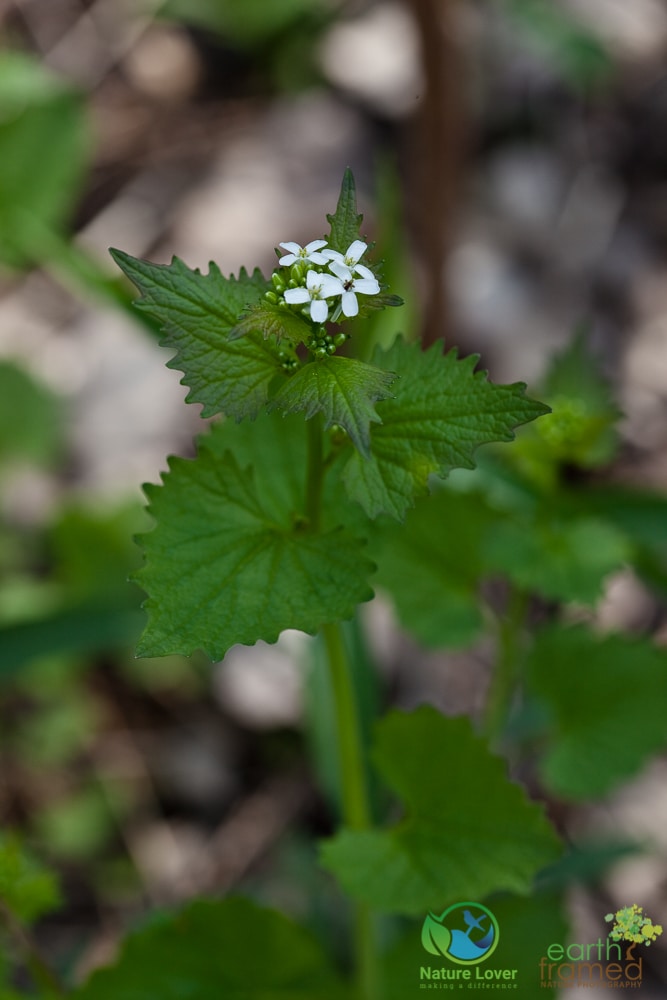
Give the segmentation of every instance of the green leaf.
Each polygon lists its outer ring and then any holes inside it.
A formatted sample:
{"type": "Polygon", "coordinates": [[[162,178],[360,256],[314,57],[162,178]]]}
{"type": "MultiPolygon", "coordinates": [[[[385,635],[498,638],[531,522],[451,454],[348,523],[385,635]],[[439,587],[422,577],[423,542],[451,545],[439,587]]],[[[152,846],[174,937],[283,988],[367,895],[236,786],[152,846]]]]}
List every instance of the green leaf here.
{"type": "Polygon", "coordinates": [[[351,991],[340,981],[318,944],[310,934],[277,912],[261,908],[243,898],[229,898],[221,901],[198,900],[178,913],[155,919],[152,925],[132,935],[126,942],[116,966],[96,971],[85,985],[73,994],[73,1000],[188,1000],[320,1000],[343,1000],[351,991]]]}
{"type": "Polygon", "coordinates": [[[50,232],[61,230],[80,190],[88,159],[89,144],[82,96],[26,55],[6,51],[0,54],[0,262],[12,267],[26,267],[50,255],[50,232]]]}
{"type": "Polygon", "coordinates": [[[400,521],[417,496],[427,494],[430,474],[445,477],[453,467],[474,468],[473,454],[476,448],[488,442],[512,440],[514,427],[548,412],[547,407],[526,397],[524,384],[495,385],[487,380],[485,372],[473,372],[478,358],[474,356],[459,360],[454,350],[443,356],[441,345],[435,344],[427,352],[400,339],[386,352],[376,351],[374,360],[378,366],[396,371],[400,376],[395,397],[381,402],[379,412],[382,422],[371,430],[371,459],[354,452],[348,463],[344,475],[349,495],[360,503],[371,518],[386,512],[400,521]]]}
{"type": "Polygon", "coordinates": [[[226,0],[222,3],[218,0],[166,0],[158,15],[182,20],[188,25],[198,25],[221,36],[227,44],[250,50],[258,49],[266,56],[268,49],[285,45],[289,34],[297,29],[304,20],[315,19],[319,13],[323,21],[326,14],[326,3],[321,0],[281,0],[280,4],[269,0],[226,0]]]}
{"type": "Polygon", "coordinates": [[[595,886],[600,885],[611,868],[646,851],[646,846],[629,840],[603,840],[582,841],[572,846],[555,864],[544,869],[537,878],[537,887],[549,890],[563,890],[573,885],[589,884],[595,886]]]}
{"type": "Polygon", "coordinates": [[[486,564],[491,570],[504,572],[521,588],[534,591],[549,599],[593,604],[601,595],[606,577],[624,564],[631,554],[631,548],[622,534],[611,524],[592,518],[565,518],[538,510],[534,521],[507,520],[500,524],[489,538],[485,553],[486,564]]]}
{"type": "Polygon", "coordinates": [[[0,645],[2,652],[0,663],[0,682],[10,677],[32,661],[55,655],[82,655],[132,646],[140,632],[143,617],[138,608],[91,605],[84,604],[76,607],[60,609],[40,617],[0,626],[0,645]]]}
{"type": "Polygon", "coordinates": [[[237,420],[256,417],[269,397],[269,385],[277,377],[285,377],[277,344],[264,338],[260,333],[250,334],[237,341],[229,341],[229,334],[243,309],[257,302],[269,286],[257,269],[251,276],[242,269],[238,278],[224,278],[215,264],[211,263],[208,275],[202,275],[198,269],[192,270],[176,257],[170,265],[159,265],[134,258],[122,251],[110,250],[114,260],[143,295],[137,304],[161,322],[165,332],[163,344],[177,351],[168,366],[184,372],[182,382],[191,388],[186,401],[203,403],[202,416],[223,412],[237,420]]]}
{"type": "Polygon", "coordinates": [[[575,336],[562,353],[552,359],[544,381],[543,391],[553,410],[552,417],[536,425],[540,447],[561,463],[569,463],[585,468],[593,468],[611,462],[617,449],[617,434],[615,428],[621,414],[614,400],[611,386],[600,370],[600,363],[589,350],[583,331],[575,336]]]}
{"type": "Polygon", "coordinates": [[[312,326],[296,313],[272,303],[262,300],[243,315],[231,330],[228,338],[232,341],[259,331],[264,337],[273,336],[278,341],[284,338],[297,345],[310,339],[312,332],[312,326]]]}
{"type": "Polygon", "coordinates": [[[393,712],[379,724],[374,760],[387,784],[401,796],[407,816],[395,826],[384,831],[344,831],[322,846],[324,866],[334,873],[349,894],[382,911],[412,914],[441,909],[446,903],[462,899],[477,899],[496,889],[526,893],[536,872],[558,856],[558,840],[544,817],[542,807],[530,802],[521,788],[508,780],[504,761],[490,754],[484,743],[473,733],[469,719],[444,717],[428,705],[408,714],[393,712]]]}
{"type": "Polygon", "coordinates": [[[60,894],[57,881],[54,875],[25,851],[18,837],[9,833],[0,833],[0,901],[5,904],[17,919],[23,923],[31,924],[43,915],[57,908],[60,903],[60,894]]]}
{"type": "Polygon", "coordinates": [[[498,517],[478,494],[464,494],[443,488],[432,497],[419,500],[402,525],[384,519],[372,536],[371,553],[378,565],[377,585],[391,595],[401,624],[426,646],[458,647],[468,645],[478,636],[483,623],[477,590],[484,570],[483,552],[487,533],[498,521],[498,517]]]}
{"type": "Polygon", "coordinates": [[[331,215],[327,214],[327,219],[330,224],[330,234],[328,238],[328,243],[330,248],[344,254],[352,243],[360,237],[360,227],[364,216],[357,213],[356,187],[353,175],[350,168],[346,168],[335,213],[331,215]]]}
{"type": "Polygon", "coordinates": [[[250,426],[253,433],[238,439],[225,423],[216,427],[202,440],[196,460],[172,459],[162,487],[148,486],[146,491],[157,526],[142,538],[147,562],[135,577],[148,594],[149,623],[139,646],[139,655],[156,656],[179,651],[187,655],[200,648],[217,660],[235,643],[251,644],[260,638],[273,643],[283,629],[294,628],[313,633],[323,624],[350,617],[357,604],[373,596],[367,580],[374,566],[360,553],[360,540],[342,525],[337,502],[329,503],[327,493],[321,531],[310,530],[304,513],[306,440],[304,421],[267,417],[250,426]],[[267,447],[274,453],[266,462],[267,447]]]}
{"type": "Polygon", "coordinates": [[[20,366],[10,361],[0,361],[0,461],[22,459],[48,465],[56,460],[61,450],[64,426],[64,416],[60,401],[43,385],[37,382],[20,366]]]}
{"type": "Polygon", "coordinates": [[[336,424],[344,427],[355,445],[363,455],[368,456],[370,447],[370,424],[381,422],[373,403],[390,397],[389,387],[397,377],[392,373],[350,358],[335,356],[311,362],[305,365],[283,384],[270,402],[270,408],[277,407],[289,412],[305,411],[306,419],[318,412],[323,412],[326,427],[336,424]]]}
{"type": "Polygon", "coordinates": [[[635,549],[632,559],[633,568],[652,586],[660,590],[663,594],[667,593],[667,499],[664,494],[652,493],[607,483],[603,486],[589,486],[576,492],[576,502],[583,512],[589,512],[592,516],[604,519],[625,535],[635,549]]]}
{"type": "Polygon", "coordinates": [[[539,961],[553,943],[565,944],[569,931],[566,902],[561,894],[554,892],[534,892],[527,898],[506,894],[494,896],[485,900],[485,904],[494,914],[500,927],[500,937],[498,946],[492,957],[492,964],[497,967],[517,970],[516,980],[518,985],[516,996],[532,998],[551,993],[558,994],[556,990],[548,991],[543,989],[539,961]]]}
{"type": "Polygon", "coordinates": [[[667,651],[657,648],[646,639],[616,635],[600,638],[582,626],[569,629],[550,628],[538,635],[527,664],[527,681],[530,690],[547,704],[552,714],[551,738],[540,768],[546,784],[556,794],[575,799],[604,795],[638,771],[647,757],[663,749],[667,738],[667,720],[664,709],[667,699],[667,651]]]}

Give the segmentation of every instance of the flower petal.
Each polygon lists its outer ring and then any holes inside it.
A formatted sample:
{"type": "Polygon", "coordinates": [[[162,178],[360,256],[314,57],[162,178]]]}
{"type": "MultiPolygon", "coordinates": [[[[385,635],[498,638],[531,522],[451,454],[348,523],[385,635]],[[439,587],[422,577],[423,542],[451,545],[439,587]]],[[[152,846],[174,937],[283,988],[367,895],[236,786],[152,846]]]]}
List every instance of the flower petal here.
{"type": "Polygon", "coordinates": [[[325,322],[328,316],[328,305],[323,299],[314,299],[311,304],[310,311],[311,317],[314,322],[321,323],[325,322]]]}
{"type": "Polygon", "coordinates": [[[355,292],[367,295],[371,295],[378,294],[380,290],[379,284],[375,278],[369,279],[364,278],[360,279],[356,279],[353,284],[353,288],[355,292]]]}
{"type": "Polygon", "coordinates": [[[325,298],[343,294],[344,288],[343,284],[338,278],[325,274],[320,275],[321,280],[320,287],[320,295],[325,298]]]}
{"type": "Polygon", "coordinates": [[[291,253],[280,257],[278,263],[282,266],[288,266],[298,261],[298,257],[295,253],[291,253]]]}
{"type": "Polygon", "coordinates": [[[308,253],[319,250],[321,248],[326,246],[327,244],[326,240],[320,239],[309,242],[305,247],[305,249],[308,253]]]}
{"type": "Polygon", "coordinates": [[[297,255],[302,248],[298,243],[294,242],[282,242],[277,245],[297,255]]]}
{"type": "Polygon", "coordinates": [[[285,301],[291,304],[295,304],[307,302],[309,301],[311,297],[307,289],[302,287],[291,289],[286,289],[284,293],[285,301]]]}
{"type": "Polygon", "coordinates": [[[358,314],[359,309],[356,295],[351,291],[345,291],[342,296],[342,311],[346,317],[352,317],[358,314]]]}
{"type": "Polygon", "coordinates": [[[363,277],[363,278],[376,280],[375,276],[371,270],[367,267],[360,264],[356,264],[354,268],[355,272],[363,277]]]}
{"type": "Polygon", "coordinates": [[[337,261],[329,262],[329,270],[338,277],[342,282],[346,282],[352,280],[353,276],[351,270],[343,263],[337,261]]]}
{"type": "Polygon", "coordinates": [[[355,264],[363,255],[366,250],[368,245],[364,242],[360,240],[355,240],[348,248],[344,256],[346,261],[353,261],[355,264]]]}
{"type": "Polygon", "coordinates": [[[339,252],[328,248],[322,252],[325,257],[329,260],[336,261],[339,263],[344,264],[344,256],[339,252]]]}

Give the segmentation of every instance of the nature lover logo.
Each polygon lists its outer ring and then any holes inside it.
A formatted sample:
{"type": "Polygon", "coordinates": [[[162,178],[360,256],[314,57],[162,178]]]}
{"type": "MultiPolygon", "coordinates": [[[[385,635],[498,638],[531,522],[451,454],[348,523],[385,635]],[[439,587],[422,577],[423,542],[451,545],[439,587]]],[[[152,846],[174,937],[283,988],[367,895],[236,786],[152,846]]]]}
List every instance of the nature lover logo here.
{"type": "Polygon", "coordinates": [[[489,909],[479,903],[464,902],[451,905],[439,916],[431,912],[426,916],[422,928],[422,944],[425,950],[433,955],[445,958],[458,965],[473,965],[488,959],[497,946],[499,939],[499,927],[496,918],[489,909]]]}

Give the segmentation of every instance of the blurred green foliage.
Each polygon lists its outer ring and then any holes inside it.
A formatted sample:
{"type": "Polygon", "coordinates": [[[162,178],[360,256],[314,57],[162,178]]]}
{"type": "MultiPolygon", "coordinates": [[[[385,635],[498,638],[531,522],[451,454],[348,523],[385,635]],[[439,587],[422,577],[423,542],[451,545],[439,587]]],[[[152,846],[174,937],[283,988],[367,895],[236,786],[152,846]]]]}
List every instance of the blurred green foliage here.
{"type": "Polygon", "coordinates": [[[62,455],[64,444],[64,416],[62,402],[45,386],[32,378],[26,370],[9,360],[0,360],[0,475],[9,462],[17,460],[41,465],[54,466],[62,455]]]}
{"type": "Polygon", "coordinates": [[[187,0],[166,0],[160,12],[160,16],[204,29],[224,48],[243,53],[261,75],[274,87],[285,90],[297,90],[319,81],[320,75],[316,58],[317,44],[324,30],[334,19],[336,12],[335,4],[321,0],[187,0]]]}
{"type": "Polygon", "coordinates": [[[58,244],[81,191],[89,160],[90,147],[83,96],[42,67],[32,58],[17,52],[3,51],[0,55],[0,262],[10,267],[23,268],[51,255],[54,242],[58,244]]]}

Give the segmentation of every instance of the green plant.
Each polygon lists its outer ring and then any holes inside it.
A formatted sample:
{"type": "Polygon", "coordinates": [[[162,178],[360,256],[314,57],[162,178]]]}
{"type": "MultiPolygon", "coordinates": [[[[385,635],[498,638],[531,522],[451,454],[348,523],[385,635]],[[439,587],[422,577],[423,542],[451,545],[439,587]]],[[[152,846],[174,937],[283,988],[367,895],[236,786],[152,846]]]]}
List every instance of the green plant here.
{"type": "Polygon", "coordinates": [[[374,761],[387,786],[406,804],[410,818],[381,829],[370,812],[365,748],[362,744],[346,640],[339,623],[370,597],[375,566],[366,553],[380,516],[401,520],[418,497],[426,497],[431,475],[443,477],[454,467],[472,468],[475,448],[492,440],[511,440],[513,428],[546,412],[547,408],[525,397],[524,385],[496,386],[475,370],[476,358],[461,359],[437,345],[427,352],[399,337],[387,350],[376,350],[370,364],[356,359],[342,321],[401,302],[381,286],[379,274],[367,261],[352,175],[347,171],[328,237],[303,247],[287,242],[269,282],[259,272],[226,279],[213,264],[205,276],[176,260],[161,267],[112,250],[115,260],[143,294],[139,305],[159,320],[190,392],[187,400],[203,404],[203,415],[226,414],[200,442],[195,460],[172,459],[162,487],[147,487],[155,528],[141,539],[147,561],[136,577],[147,593],[148,624],[138,650],[145,656],[202,649],[216,660],[234,643],[273,642],[286,627],[321,634],[328,658],[335,707],[344,830],[324,845],[321,859],[355,901],[357,970],[360,995],[375,996],[378,976],[373,911],[417,914],[463,892],[482,896],[499,889],[527,892],[535,872],[557,854],[557,841],[543,817],[463,719],[446,719],[427,707],[410,714],[392,713],[377,726],[374,761]],[[476,841],[475,857],[464,863],[467,837],[476,841]],[[470,766],[463,773],[451,765],[461,754],[470,766]],[[450,760],[445,774],[424,764],[450,760]]]}
{"type": "MultiPolygon", "coordinates": [[[[134,577],[147,593],[148,620],[138,651],[152,657],[199,650],[218,660],[235,643],[273,642],[288,627],[315,634],[311,725],[327,730],[335,748],[313,738],[313,762],[343,824],[320,847],[320,862],[349,900],[350,945],[339,963],[297,922],[243,899],[198,900],[177,913],[155,915],[129,937],[115,965],[97,972],[73,994],[79,1000],[138,995],[144,1000],[224,997],[399,999],[419,988],[423,919],[427,953],[447,953],[449,932],[437,916],[459,900],[486,900],[503,931],[493,959],[520,970],[522,991],[537,985],[537,957],[566,934],[561,909],[562,890],[574,881],[596,881],[611,864],[639,847],[622,841],[573,845],[565,855],[545,813],[508,774],[500,749],[519,765],[529,762],[542,796],[572,801],[608,794],[664,745],[667,656],[645,636],[597,635],[586,622],[571,627],[560,609],[594,607],[610,573],[629,564],[652,588],[667,588],[667,506],[661,497],[587,480],[615,456],[617,409],[581,335],[553,362],[542,386],[550,408],[526,397],[523,385],[496,386],[474,370],[476,360],[399,338],[369,355],[363,320],[401,302],[385,288],[361,233],[353,177],[347,171],[328,235],[303,247],[288,242],[269,281],[257,271],[225,279],[213,264],[206,276],[176,260],[164,267],[113,250],[114,259],[142,293],[138,305],[161,324],[190,394],[206,416],[222,416],[201,436],[195,459],[173,458],[161,485],[146,487],[155,526],[141,538],[146,560],[134,577]],[[482,719],[449,718],[428,705],[378,718],[357,610],[375,586],[390,595],[402,625],[427,647],[465,647],[488,633],[495,637],[495,665],[482,719]],[[529,423],[512,448],[485,447],[472,474],[478,446],[510,440],[521,423],[529,423]],[[483,585],[502,579],[501,598],[484,599],[483,585]],[[632,670],[642,683],[627,683],[632,670]]],[[[63,564],[88,589],[89,563],[78,557],[63,564]]],[[[619,910],[613,935],[632,927],[619,910]]],[[[658,936],[657,925],[645,925],[642,940],[658,936]]],[[[16,889],[3,887],[0,896],[10,906],[16,889]]]]}

